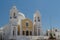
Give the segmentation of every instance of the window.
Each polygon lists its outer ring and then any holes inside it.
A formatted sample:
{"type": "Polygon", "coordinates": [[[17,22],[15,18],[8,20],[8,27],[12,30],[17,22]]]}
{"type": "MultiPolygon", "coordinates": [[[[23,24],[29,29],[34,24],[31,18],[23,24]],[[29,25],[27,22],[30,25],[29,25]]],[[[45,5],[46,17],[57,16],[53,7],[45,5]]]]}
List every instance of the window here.
{"type": "Polygon", "coordinates": [[[55,29],[55,32],[57,32],[57,29],[55,29]]]}
{"type": "Polygon", "coordinates": [[[55,34],[54,35],[55,37],[55,34]]]}
{"type": "Polygon", "coordinates": [[[25,31],[23,31],[23,35],[25,35],[25,31]]]}
{"type": "Polygon", "coordinates": [[[48,32],[46,32],[47,37],[48,36],[48,32]]]}
{"type": "Polygon", "coordinates": [[[13,18],[18,18],[16,16],[13,18]]]}
{"type": "Polygon", "coordinates": [[[13,37],[14,35],[14,29],[13,31],[13,37]]]}
{"type": "Polygon", "coordinates": [[[13,17],[16,18],[17,18],[16,14],[14,13],[13,17]]]}
{"type": "Polygon", "coordinates": [[[12,17],[9,18],[12,19],[12,17]]]}
{"type": "Polygon", "coordinates": [[[38,35],[40,35],[40,29],[38,29],[38,35]]]}
{"type": "Polygon", "coordinates": [[[40,19],[37,21],[40,22],[40,19]]]}
{"type": "Polygon", "coordinates": [[[15,12],[14,15],[15,17],[15,12]]]}
{"type": "Polygon", "coordinates": [[[28,27],[28,22],[26,22],[26,26],[28,27]]]}
{"type": "Polygon", "coordinates": [[[16,29],[17,28],[13,27],[13,36],[17,35],[16,34],[16,29]]]}
{"type": "Polygon", "coordinates": [[[0,40],[4,40],[1,38],[3,38],[1,34],[0,36],[0,40]]]}
{"type": "Polygon", "coordinates": [[[32,31],[30,31],[30,35],[32,35],[32,31]]]}
{"type": "Polygon", "coordinates": [[[40,22],[40,18],[38,16],[38,22],[40,22]]]}

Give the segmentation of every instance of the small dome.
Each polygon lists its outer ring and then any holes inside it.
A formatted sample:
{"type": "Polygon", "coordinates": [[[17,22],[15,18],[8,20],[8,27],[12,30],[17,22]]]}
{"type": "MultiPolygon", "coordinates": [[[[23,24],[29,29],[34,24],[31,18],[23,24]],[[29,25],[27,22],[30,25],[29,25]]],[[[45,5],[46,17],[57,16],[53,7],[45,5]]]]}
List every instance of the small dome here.
{"type": "Polygon", "coordinates": [[[48,29],[47,31],[49,32],[51,30],[48,29]]]}
{"type": "Polygon", "coordinates": [[[40,12],[37,10],[34,15],[35,16],[40,16],[40,12]]]}
{"type": "Polygon", "coordinates": [[[19,14],[18,12],[19,16],[21,16],[25,18],[25,15],[23,13],[19,12],[19,14]]]}

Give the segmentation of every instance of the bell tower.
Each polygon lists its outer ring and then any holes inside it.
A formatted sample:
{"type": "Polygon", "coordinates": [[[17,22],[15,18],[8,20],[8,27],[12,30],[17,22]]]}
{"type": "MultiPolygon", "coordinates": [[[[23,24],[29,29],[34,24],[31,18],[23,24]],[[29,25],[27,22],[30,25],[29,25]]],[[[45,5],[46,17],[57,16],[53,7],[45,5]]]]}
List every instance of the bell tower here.
{"type": "Polygon", "coordinates": [[[18,13],[18,11],[16,7],[17,6],[13,6],[11,10],[10,11],[10,21],[9,19],[10,23],[16,24],[17,20],[18,15],[17,17],[18,13]]]}
{"type": "Polygon", "coordinates": [[[34,21],[33,19],[34,25],[33,23],[34,29],[34,35],[37,36],[41,35],[41,18],[38,10],[37,10],[34,15],[34,21]]]}
{"type": "Polygon", "coordinates": [[[18,11],[16,7],[17,6],[13,6],[11,10],[10,11],[9,24],[10,22],[10,34],[11,36],[9,37],[16,37],[17,35],[17,31],[18,19],[18,11]]]}

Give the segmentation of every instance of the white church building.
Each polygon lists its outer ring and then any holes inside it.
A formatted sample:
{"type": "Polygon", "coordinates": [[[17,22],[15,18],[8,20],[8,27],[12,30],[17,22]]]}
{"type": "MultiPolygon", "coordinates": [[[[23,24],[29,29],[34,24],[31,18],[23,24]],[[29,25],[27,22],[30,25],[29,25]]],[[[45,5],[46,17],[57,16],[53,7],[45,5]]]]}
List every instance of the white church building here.
{"type": "Polygon", "coordinates": [[[4,26],[3,27],[3,31],[2,29],[3,35],[3,39],[6,40],[31,40],[44,39],[48,39],[49,36],[44,36],[42,31],[41,18],[39,11],[36,11],[33,16],[33,21],[28,18],[26,18],[24,14],[22,12],[18,12],[20,11],[15,7],[17,6],[13,6],[11,10],[10,11],[9,23],[4,26]]]}

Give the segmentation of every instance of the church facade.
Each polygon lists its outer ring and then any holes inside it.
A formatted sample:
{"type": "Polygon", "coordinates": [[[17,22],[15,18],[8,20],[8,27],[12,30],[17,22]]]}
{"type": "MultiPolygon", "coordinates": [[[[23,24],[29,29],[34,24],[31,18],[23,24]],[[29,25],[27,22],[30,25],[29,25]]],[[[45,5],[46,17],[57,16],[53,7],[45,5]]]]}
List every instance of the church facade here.
{"type": "Polygon", "coordinates": [[[10,10],[9,23],[4,26],[3,29],[3,36],[4,40],[23,40],[24,39],[25,40],[30,39],[31,40],[32,36],[38,36],[42,35],[42,30],[41,23],[41,19],[39,11],[36,11],[33,16],[33,21],[28,18],[26,18],[24,14],[20,12],[19,11],[16,7],[17,6],[13,6],[11,10],[10,10]]]}

